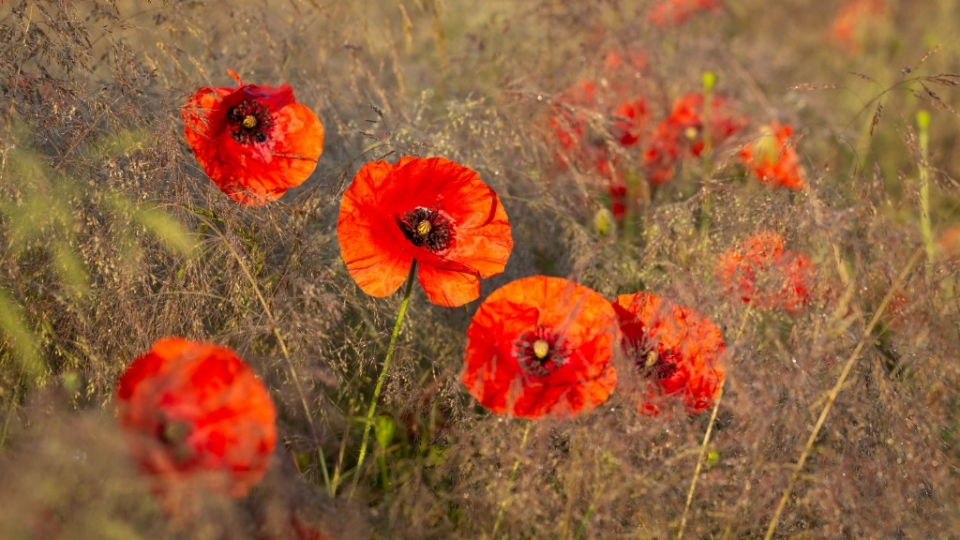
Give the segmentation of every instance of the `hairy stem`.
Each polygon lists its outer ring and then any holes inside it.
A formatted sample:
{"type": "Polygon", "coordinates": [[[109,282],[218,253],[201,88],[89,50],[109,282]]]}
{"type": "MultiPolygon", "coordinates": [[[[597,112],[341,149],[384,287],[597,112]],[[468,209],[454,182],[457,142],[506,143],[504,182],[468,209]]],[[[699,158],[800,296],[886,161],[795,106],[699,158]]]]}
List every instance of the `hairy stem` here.
{"type": "Polygon", "coordinates": [[[398,312],[397,319],[390,340],[385,359],[378,378],[367,414],[361,439],[361,444],[354,476],[354,486],[350,496],[352,496],[359,482],[362,467],[366,454],[369,437],[378,400],[391,362],[402,323],[409,304],[413,283],[416,277],[417,261],[414,260],[408,276],[402,301],[398,312]]]}

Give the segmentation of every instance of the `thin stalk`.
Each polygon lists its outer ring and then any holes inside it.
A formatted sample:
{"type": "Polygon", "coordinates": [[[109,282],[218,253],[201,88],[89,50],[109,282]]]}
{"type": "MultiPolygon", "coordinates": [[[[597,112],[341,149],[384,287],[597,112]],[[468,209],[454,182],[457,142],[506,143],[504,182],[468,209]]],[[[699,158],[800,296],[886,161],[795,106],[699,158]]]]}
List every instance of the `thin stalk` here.
{"type": "Polygon", "coordinates": [[[924,245],[928,260],[926,275],[928,283],[930,282],[931,272],[929,264],[933,262],[934,250],[934,244],[930,216],[930,179],[927,164],[929,149],[929,134],[930,114],[926,111],[919,111],[916,117],[918,128],[918,135],[921,158],[919,165],[920,189],[920,206],[921,230],[924,241],[924,245]]]}
{"type": "Polygon", "coordinates": [[[351,498],[359,482],[362,464],[365,459],[369,437],[377,404],[393,355],[403,320],[408,307],[417,268],[417,261],[414,259],[405,286],[404,296],[399,309],[396,322],[392,333],[384,362],[379,375],[365,421],[357,465],[355,469],[354,484],[349,497],[351,498]]]}
{"type": "Polygon", "coordinates": [[[723,385],[721,385],[720,392],[716,400],[702,444],[691,483],[688,493],[678,533],[677,540],[682,540],[687,522],[688,513],[695,492],[695,488],[702,468],[707,451],[708,445],[716,419],[723,394],[723,385]]]}
{"type": "Polygon", "coordinates": [[[826,402],[816,423],[797,462],[787,486],[784,491],[766,532],[764,540],[770,540],[775,532],[781,515],[792,492],[793,487],[799,476],[823,425],[831,409],[859,355],[894,294],[905,280],[910,271],[923,253],[919,248],[908,262],[882,301],[869,324],[865,329],[854,351],[847,360],[841,373],[833,388],[828,392],[826,402]]]}
{"type": "MultiPolygon", "coordinates": [[[[491,535],[491,537],[495,537],[501,522],[508,497],[504,497],[500,504],[498,512],[491,535]]],[[[525,447],[527,441],[531,426],[533,422],[527,421],[518,452],[522,453],[525,447]]],[[[514,483],[517,475],[520,463],[520,458],[519,455],[514,464],[513,469],[509,478],[509,484],[508,488],[512,489],[514,483]]]]}
{"type": "MultiPolygon", "coordinates": [[[[686,526],[688,513],[691,506],[696,485],[699,478],[707,451],[708,445],[716,419],[723,394],[724,386],[721,384],[720,392],[713,408],[711,416],[701,447],[694,473],[688,493],[684,510],[682,516],[679,530],[677,540],[682,540],[686,526]]],[[[744,312],[734,343],[735,348],[739,347],[740,343],[740,339],[743,333],[750,311],[749,306],[744,312]]]]}
{"type": "Polygon", "coordinates": [[[211,221],[201,215],[200,220],[219,236],[225,246],[233,256],[248,281],[272,327],[273,332],[289,370],[291,379],[296,389],[313,437],[317,440],[316,431],[307,396],[291,358],[290,354],[280,331],[280,325],[264,296],[257,281],[242,258],[225,236],[211,221]]]}
{"type": "Polygon", "coordinates": [[[576,533],[575,540],[578,540],[583,537],[584,532],[585,534],[587,524],[595,510],[595,507],[592,503],[588,508],[588,509],[584,516],[576,533]]]}
{"type": "Polygon", "coordinates": [[[23,382],[23,375],[22,372],[14,387],[7,411],[5,415],[2,432],[0,432],[0,452],[4,449],[5,442],[10,420],[13,414],[15,405],[19,399],[19,393],[20,387],[23,382]]]}

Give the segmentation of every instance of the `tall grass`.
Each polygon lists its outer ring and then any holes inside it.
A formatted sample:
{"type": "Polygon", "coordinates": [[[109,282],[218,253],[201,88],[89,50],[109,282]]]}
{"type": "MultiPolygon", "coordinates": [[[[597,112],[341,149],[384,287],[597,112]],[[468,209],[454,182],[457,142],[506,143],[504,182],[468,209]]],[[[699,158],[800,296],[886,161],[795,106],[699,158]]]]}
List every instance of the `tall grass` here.
{"type": "Polygon", "coordinates": [[[810,10],[808,2],[730,1],[722,11],[701,13],[679,28],[659,28],[646,20],[651,1],[566,2],[559,0],[464,2],[436,0],[226,2],[9,0],[0,6],[0,537],[17,538],[297,538],[285,517],[290,510],[332,538],[673,538],[763,538],[927,538],[959,535],[960,339],[960,259],[938,250],[911,266],[911,255],[927,246],[919,201],[926,200],[931,238],[960,220],[957,27],[960,5],[950,0],[913,4],[893,1],[855,53],[843,50],[826,34],[838,5],[810,10]],[[441,155],[474,169],[501,195],[513,228],[515,247],[505,273],[483,283],[483,296],[512,279],[537,273],[570,277],[608,296],[646,290],[705,313],[724,331],[731,361],[716,419],[668,407],[655,419],[637,413],[627,389],[577,420],[520,421],[485,413],[459,385],[465,330],[477,303],[453,310],[433,306],[415,289],[378,403],[369,458],[357,467],[361,436],[401,297],[370,299],[355,286],[341,261],[335,231],[339,195],[363,162],[409,155],[441,155]],[[244,501],[209,500],[191,521],[166,517],[127,461],[113,417],[113,391],[119,373],[158,337],[178,335],[230,345],[256,368],[277,404],[281,437],[268,478],[244,501]],[[734,102],[751,123],[731,140],[711,145],[709,164],[691,159],[659,190],[636,189],[634,228],[598,235],[593,216],[609,203],[603,179],[590,171],[559,167],[548,117],[561,92],[579,80],[604,78],[603,60],[611,52],[645,51],[648,67],[629,75],[660,119],[679,95],[703,89],[703,72],[717,74],[710,93],[734,102]],[[262,208],[239,207],[220,194],[200,169],[183,139],[178,108],[200,86],[230,86],[228,67],[257,85],[289,83],[326,126],[327,143],[315,176],[277,202],[262,208]],[[813,304],[797,315],[750,309],[719,294],[715,258],[731,246],[762,230],[775,230],[818,267],[813,304]],[[772,119],[794,125],[809,187],[800,193],[763,187],[737,162],[736,151],[772,119]],[[931,112],[919,139],[914,120],[920,109],[931,112]]]}

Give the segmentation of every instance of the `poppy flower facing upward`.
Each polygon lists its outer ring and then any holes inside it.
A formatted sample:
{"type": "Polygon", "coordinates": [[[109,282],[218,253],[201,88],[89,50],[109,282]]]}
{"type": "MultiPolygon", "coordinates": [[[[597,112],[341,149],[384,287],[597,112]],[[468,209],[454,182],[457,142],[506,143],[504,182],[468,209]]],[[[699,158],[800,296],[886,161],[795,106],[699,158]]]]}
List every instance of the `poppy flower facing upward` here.
{"type": "Polygon", "coordinates": [[[620,295],[613,305],[618,316],[623,337],[622,344],[628,359],[632,361],[642,381],[642,390],[636,401],[638,411],[653,416],[658,415],[660,410],[657,402],[664,396],[677,396],[683,399],[686,409],[693,414],[711,407],[718,396],[725,376],[723,362],[726,349],[722,334],[718,327],[697,311],[668,302],[650,293],[639,292],[634,294],[620,295]]]}
{"type": "Polygon", "coordinates": [[[616,315],[608,301],[591,289],[562,278],[533,276],[514,281],[495,291],[482,303],[468,327],[464,370],[461,379],[468,391],[485,407],[495,413],[533,419],[545,416],[571,417],[592,409],[606,400],[616,385],[616,372],[611,363],[613,348],[621,340],[616,315]]]}
{"type": "Polygon", "coordinates": [[[480,280],[503,272],[513,246],[510,226],[504,209],[496,192],[484,183],[475,171],[443,158],[425,158],[403,157],[396,164],[380,161],[365,164],[357,173],[342,199],[337,230],[342,257],[351,276],[365,293],[377,297],[385,297],[400,289],[416,259],[418,279],[430,301],[440,306],[455,307],[479,298],[480,280]]]}
{"type": "Polygon", "coordinates": [[[781,309],[791,314],[797,314],[811,302],[815,276],[815,267],[808,256],[798,251],[784,251],[784,239],[775,232],[765,232],[752,237],[728,250],[720,257],[715,273],[720,280],[722,293],[739,299],[759,309],[781,309]]]}
{"type": "Polygon", "coordinates": [[[754,144],[747,144],[740,152],[740,158],[744,164],[748,166],[761,183],[774,187],[782,187],[794,190],[801,190],[805,186],[801,171],[796,150],[790,141],[792,130],[791,126],[774,123],[765,128],[759,140],[754,144]]]}
{"type": "Polygon", "coordinates": [[[135,360],[120,378],[117,391],[120,426],[133,456],[142,470],[151,475],[155,491],[161,494],[183,487],[188,492],[198,485],[235,498],[243,497],[265,474],[276,442],[275,409],[266,389],[249,367],[228,348],[176,338],[157,340],[149,352],[135,360]]]}
{"type": "Polygon", "coordinates": [[[232,199],[242,204],[259,206],[279,198],[290,188],[302,184],[316,168],[323,146],[324,128],[317,116],[307,107],[296,102],[291,87],[285,84],[277,88],[242,83],[240,77],[231,70],[229,74],[237,80],[238,87],[201,88],[191,96],[181,110],[185,136],[202,168],[218,188],[232,199]]]}

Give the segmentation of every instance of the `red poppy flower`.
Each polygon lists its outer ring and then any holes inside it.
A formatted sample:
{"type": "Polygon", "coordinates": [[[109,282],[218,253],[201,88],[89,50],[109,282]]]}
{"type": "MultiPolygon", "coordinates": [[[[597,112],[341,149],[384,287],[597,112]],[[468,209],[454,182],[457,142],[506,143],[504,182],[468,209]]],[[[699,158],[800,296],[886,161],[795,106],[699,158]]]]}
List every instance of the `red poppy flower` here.
{"type": "Polygon", "coordinates": [[[960,257],[960,226],[950,226],[941,233],[936,242],[939,249],[947,258],[960,257]]]}
{"type": "Polygon", "coordinates": [[[492,293],[479,307],[468,329],[465,365],[461,380],[470,393],[485,407],[495,413],[527,418],[539,418],[544,416],[571,417],[592,409],[606,400],[616,384],[616,372],[611,363],[612,348],[620,339],[616,315],[610,303],[597,292],[560,277],[533,276],[514,281],[492,293]]]}
{"type": "Polygon", "coordinates": [[[763,135],[756,144],[748,144],[740,152],[740,158],[750,169],[762,183],[775,187],[783,187],[795,190],[801,190],[805,186],[802,176],[796,150],[790,142],[792,131],[791,126],[774,123],[764,130],[763,135]]]}
{"type": "MultiPolygon", "coordinates": [[[[559,147],[557,151],[557,161],[563,169],[571,165],[582,171],[596,172],[599,176],[617,182],[621,173],[617,164],[617,155],[608,149],[608,133],[624,148],[635,146],[643,137],[651,120],[651,112],[646,100],[642,97],[623,98],[626,88],[619,83],[606,82],[598,87],[593,81],[581,81],[566,91],[554,100],[549,121],[559,147]],[[605,119],[608,126],[591,125],[591,117],[597,123],[605,119]]],[[[623,63],[617,55],[617,61],[623,63]]]]}
{"type": "Polygon", "coordinates": [[[784,242],[781,236],[772,232],[764,232],[748,239],[721,255],[716,271],[721,283],[721,291],[726,295],[739,297],[742,301],[760,309],[781,309],[792,314],[798,313],[811,301],[816,269],[808,256],[796,251],[784,251],[784,242]]]}
{"type": "Polygon", "coordinates": [[[613,133],[622,147],[628,148],[636,145],[641,139],[652,116],[645,98],[640,97],[619,104],[614,111],[614,120],[613,133]]]}
{"type": "Polygon", "coordinates": [[[678,131],[668,123],[661,122],[648,136],[641,162],[648,181],[653,185],[662,185],[673,177],[676,169],[676,165],[680,157],[680,136],[678,131]]]}
{"type": "Polygon", "coordinates": [[[616,157],[610,155],[603,141],[590,126],[591,117],[599,117],[598,93],[596,83],[588,80],[579,82],[564,92],[553,101],[550,112],[549,123],[555,138],[555,158],[559,168],[564,169],[571,167],[580,171],[593,172],[604,178],[613,178],[616,174],[611,162],[616,157]]]}
{"type": "Polygon", "coordinates": [[[718,0],[664,0],[654,5],[648,15],[648,20],[659,27],[680,26],[698,12],[708,10],[718,10],[722,8],[722,3],[718,0]]]}
{"type": "Polygon", "coordinates": [[[578,83],[559,96],[553,103],[551,116],[549,122],[556,135],[556,139],[562,149],[569,151],[578,150],[583,146],[587,132],[588,111],[595,107],[596,99],[596,87],[593,81],[586,80],[578,83]]]}
{"type": "Polygon", "coordinates": [[[324,128],[317,116],[307,107],[296,102],[291,87],[285,84],[277,88],[246,84],[232,71],[228,71],[237,81],[238,87],[201,88],[188,99],[181,112],[186,138],[202,168],[218,188],[232,199],[244,205],[262,205],[281,197],[287,189],[300,185],[313,173],[322,152],[324,128]]]}
{"type": "Polygon", "coordinates": [[[448,307],[460,306],[479,297],[480,278],[488,278],[503,271],[513,246],[510,226],[504,209],[496,192],[484,184],[476,172],[443,158],[425,158],[404,157],[396,164],[380,161],[365,164],[357,173],[342,199],[337,230],[342,257],[350,274],[364,292],[375,297],[385,297],[396,291],[404,282],[414,260],[418,260],[418,278],[431,303],[448,307]]]}
{"type": "Polygon", "coordinates": [[[612,184],[609,188],[609,193],[611,201],[611,213],[617,222],[622,222],[626,216],[628,197],[628,189],[626,185],[620,184],[612,184]]]}
{"type": "Polygon", "coordinates": [[[626,79],[632,79],[636,77],[623,77],[624,72],[629,73],[629,68],[633,68],[633,76],[647,68],[649,62],[647,53],[639,48],[634,50],[624,51],[623,55],[614,50],[610,50],[606,55],[603,62],[603,71],[608,77],[615,78],[622,77],[626,79]],[[626,55],[626,60],[622,57],[626,55]]]}
{"type": "MultiPolygon", "coordinates": [[[[687,142],[690,152],[694,156],[698,156],[702,153],[704,146],[703,133],[705,120],[704,115],[704,96],[701,92],[683,96],[676,101],[670,115],[665,121],[675,132],[683,134],[687,142]]],[[[747,125],[745,119],[733,112],[727,100],[719,96],[711,96],[709,123],[712,144],[718,145],[747,125]]]]}
{"type": "Polygon", "coordinates": [[[725,375],[722,362],[726,351],[722,333],[715,324],[695,310],[673,304],[645,291],[633,294],[620,295],[613,305],[618,316],[623,337],[622,344],[625,352],[643,379],[643,391],[636,401],[638,411],[653,416],[659,415],[658,401],[664,396],[681,396],[688,411],[694,414],[710,408],[719,394],[725,375]]]}
{"type": "Polygon", "coordinates": [[[681,158],[684,150],[694,157],[699,157],[705,147],[703,132],[705,128],[710,130],[712,145],[719,145],[746,125],[745,119],[733,112],[727,100],[719,96],[712,96],[708,127],[703,112],[705,96],[701,93],[683,95],[674,102],[671,114],[660,122],[647,136],[641,162],[648,181],[655,185],[660,185],[672,178],[678,162],[681,158]]]}
{"type": "Polygon", "coordinates": [[[201,485],[236,498],[243,497],[265,474],[276,440],[275,409],[266,389],[249,367],[228,348],[176,338],[157,340],[148,353],[136,359],[120,378],[117,393],[120,425],[134,458],[144,471],[154,476],[156,490],[162,493],[172,488],[201,485]]]}
{"type": "Polygon", "coordinates": [[[830,29],[831,38],[835,41],[850,54],[858,53],[861,49],[862,45],[871,29],[875,28],[886,12],[886,6],[884,0],[848,0],[839,10],[830,29]]]}

